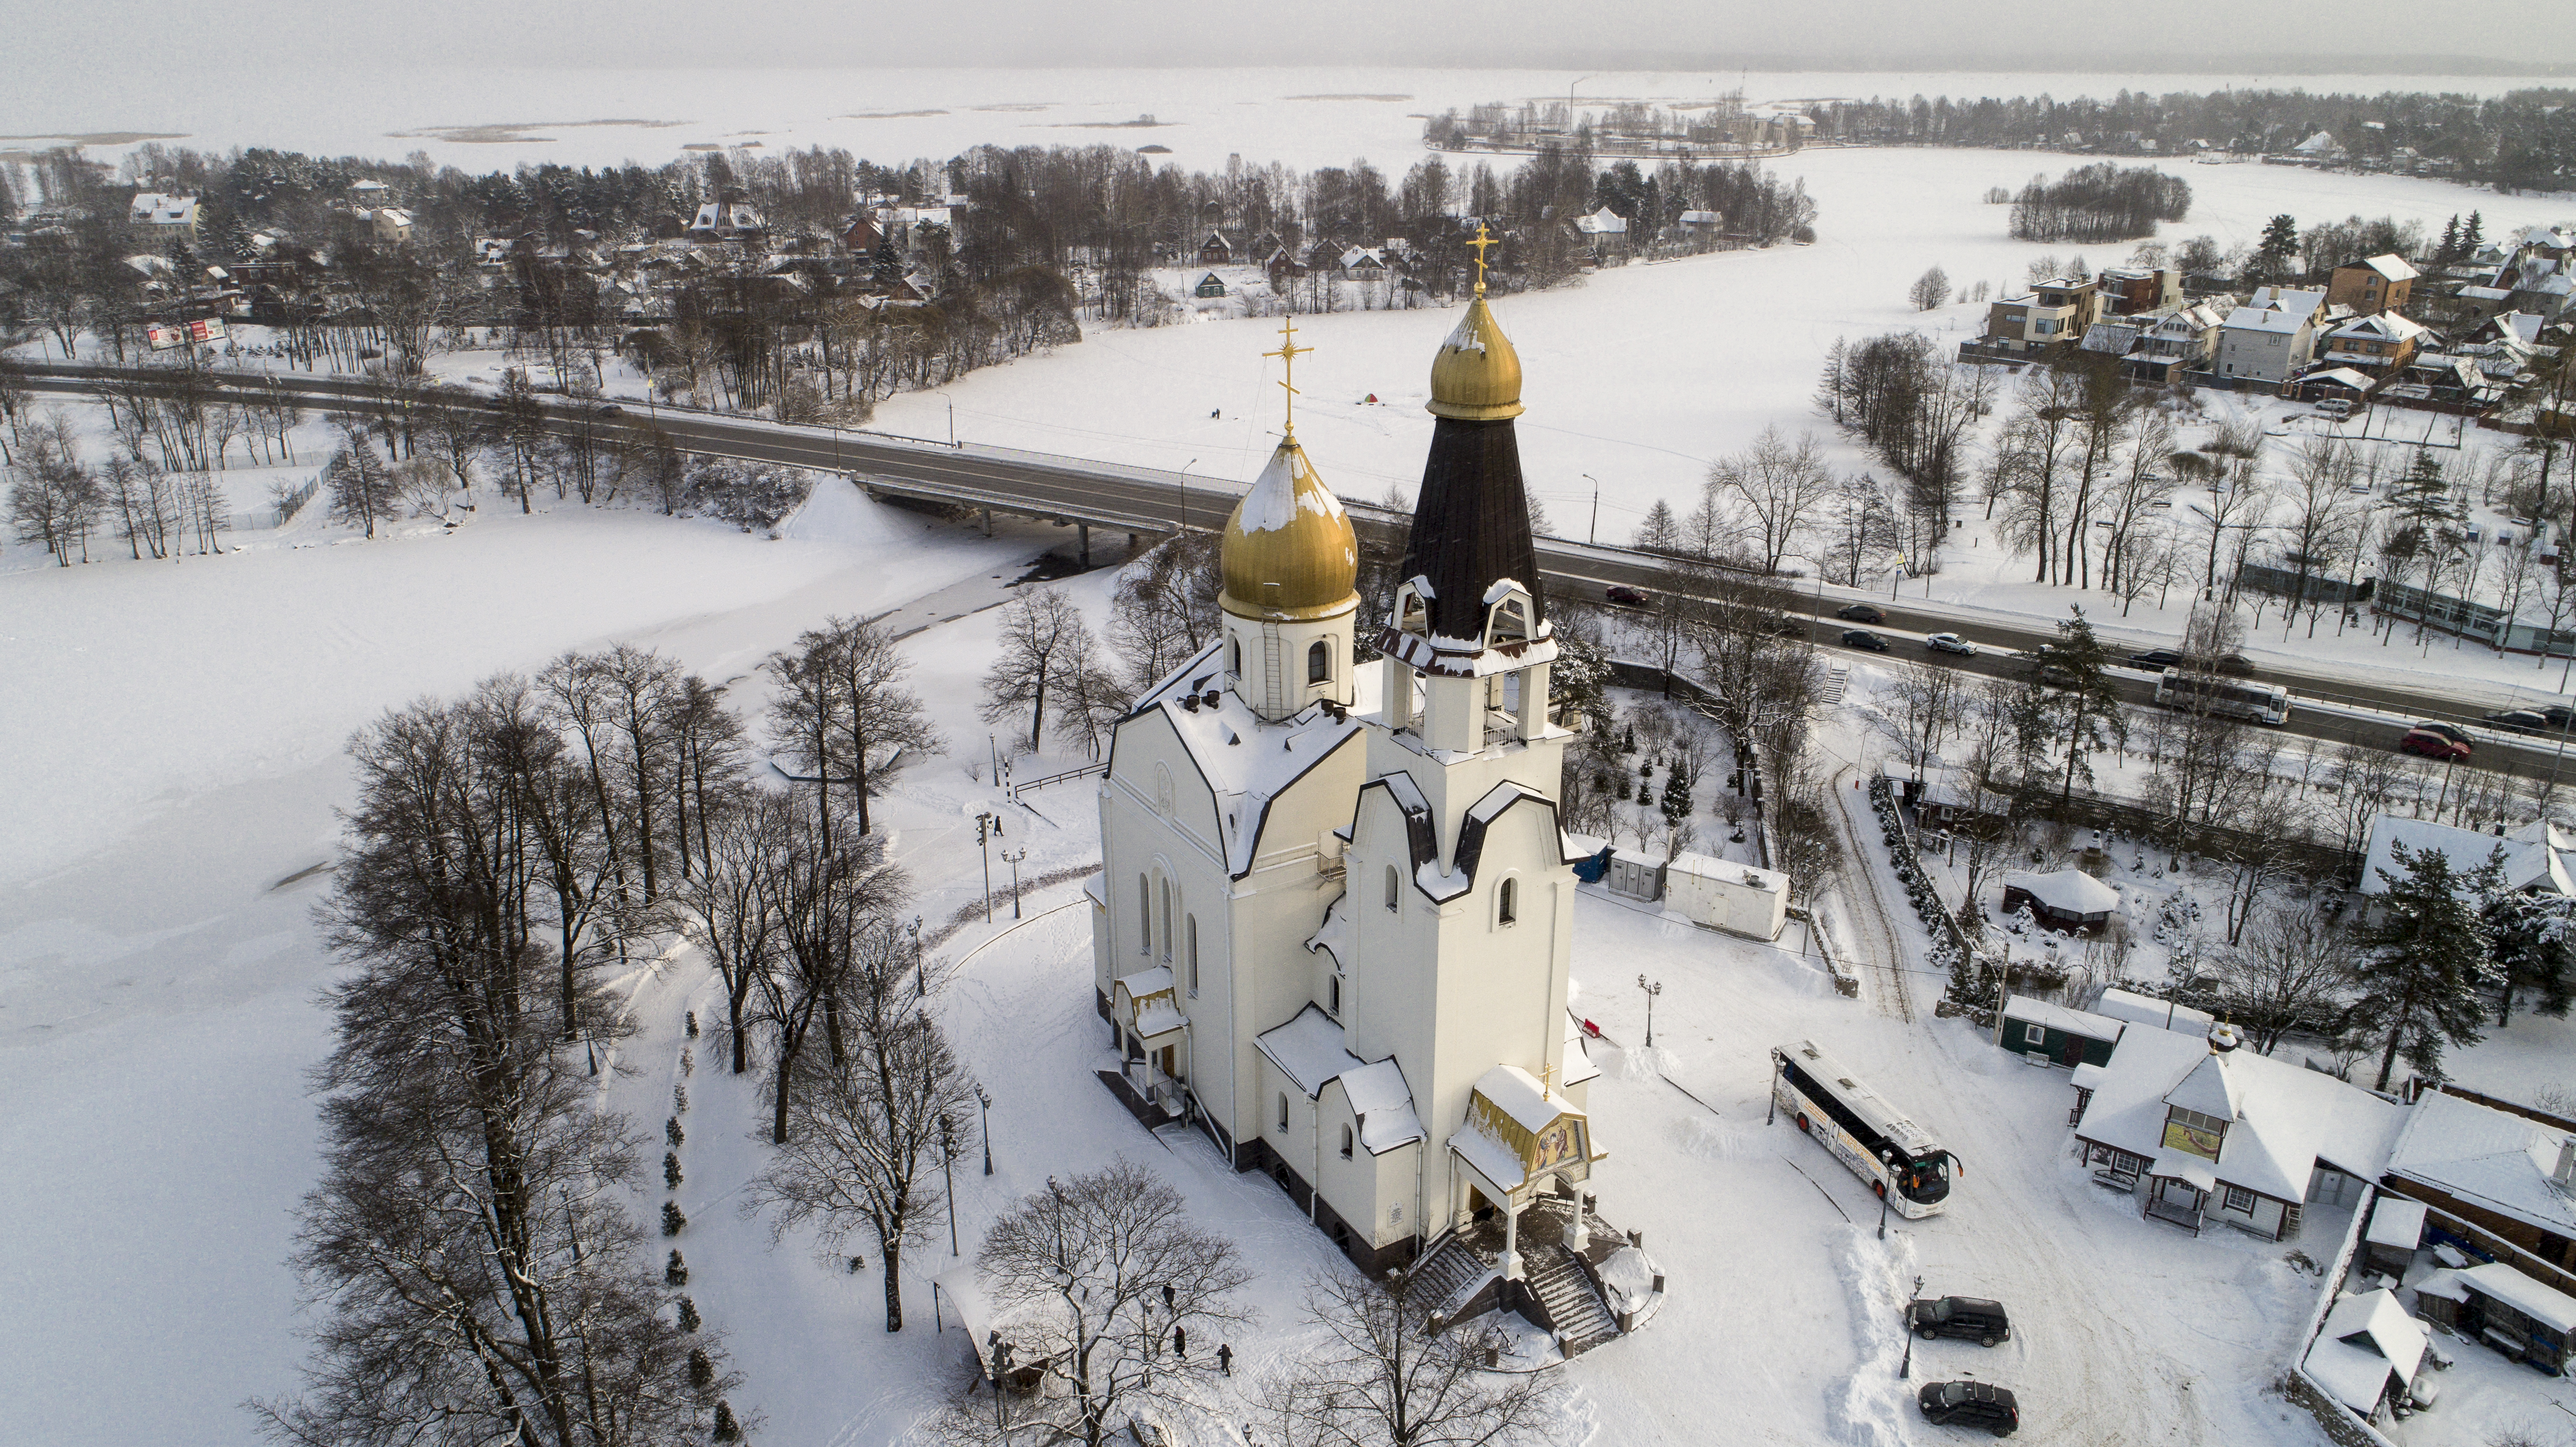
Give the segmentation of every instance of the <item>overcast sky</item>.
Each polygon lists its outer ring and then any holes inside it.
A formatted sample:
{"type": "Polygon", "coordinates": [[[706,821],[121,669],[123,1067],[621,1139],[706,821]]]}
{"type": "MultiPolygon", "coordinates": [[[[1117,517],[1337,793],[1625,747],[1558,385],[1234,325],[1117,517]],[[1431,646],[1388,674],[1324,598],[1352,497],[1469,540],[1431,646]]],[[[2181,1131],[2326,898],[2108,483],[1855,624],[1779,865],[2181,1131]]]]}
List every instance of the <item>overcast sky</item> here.
{"type": "MultiPolygon", "coordinates": [[[[2258,0],[1846,0],[1801,4],[1731,0],[1268,0],[966,0],[895,5],[856,0],[405,0],[0,0],[0,77],[24,67],[88,69],[106,86],[206,84],[191,66],[224,66],[223,83],[310,84],[266,70],[266,62],[327,58],[354,65],[523,64],[790,66],[1466,65],[1547,68],[1934,68],[2249,72],[2307,58],[2316,70],[2352,69],[2336,62],[2367,57],[2376,71],[2408,53],[2488,59],[2515,70],[2576,62],[2576,7],[2562,0],[2340,0],[2331,5],[2258,0]]],[[[2451,69],[2433,58],[2416,70],[2451,69]]]]}

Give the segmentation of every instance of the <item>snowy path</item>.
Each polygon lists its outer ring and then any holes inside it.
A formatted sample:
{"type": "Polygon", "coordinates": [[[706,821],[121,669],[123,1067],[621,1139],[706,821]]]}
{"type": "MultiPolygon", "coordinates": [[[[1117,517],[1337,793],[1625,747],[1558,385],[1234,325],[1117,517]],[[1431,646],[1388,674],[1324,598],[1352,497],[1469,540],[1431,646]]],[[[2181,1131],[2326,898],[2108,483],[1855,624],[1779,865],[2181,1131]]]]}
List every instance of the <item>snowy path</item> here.
{"type": "Polygon", "coordinates": [[[1837,874],[1837,900],[1844,906],[1842,914],[1866,934],[1851,943],[1865,965],[1862,975],[1868,983],[1872,1008],[1910,1024],[1915,1018],[1907,983],[1908,959],[1880,889],[1876,856],[1864,851],[1865,832],[1877,825],[1876,817],[1860,818],[1854,810],[1866,808],[1864,790],[1845,786],[1847,780],[1858,783],[1856,768],[1847,767],[1829,780],[1829,789],[1839,803],[1834,817],[1846,856],[1837,874]]]}

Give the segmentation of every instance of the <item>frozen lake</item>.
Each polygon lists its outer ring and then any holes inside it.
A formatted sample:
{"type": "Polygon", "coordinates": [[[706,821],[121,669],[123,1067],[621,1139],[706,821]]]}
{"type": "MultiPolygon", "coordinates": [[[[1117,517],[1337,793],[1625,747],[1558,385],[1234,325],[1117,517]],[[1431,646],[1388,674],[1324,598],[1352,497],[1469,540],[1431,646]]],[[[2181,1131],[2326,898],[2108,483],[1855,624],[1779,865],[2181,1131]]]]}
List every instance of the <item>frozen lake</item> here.
{"type": "Polygon", "coordinates": [[[101,155],[153,134],[202,150],[261,145],[316,154],[394,158],[417,152],[475,172],[541,161],[583,165],[667,161],[689,147],[830,145],[882,163],[951,156],[973,145],[1123,144],[1168,146],[1174,164],[1220,168],[1229,155],[1307,169],[1368,157],[1382,169],[1401,170],[1420,149],[1421,117],[1486,101],[1575,96],[1577,103],[1705,98],[1740,86],[1752,102],[1871,97],[2112,96],[2124,88],[2159,94],[2243,87],[2374,94],[2391,89],[2496,95],[2549,80],[2509,77],[2241,74],[2182,75],[2001,73],[1647,72],[1365,68],[979,69],[371,69],[363,84],[308,85],[229,77],[217,84],[178,86],[133,75],[126,85],[101,85],[99,71],[70,67],[14,76],[0,91],[0,154],[93,137],[101,155]]]}

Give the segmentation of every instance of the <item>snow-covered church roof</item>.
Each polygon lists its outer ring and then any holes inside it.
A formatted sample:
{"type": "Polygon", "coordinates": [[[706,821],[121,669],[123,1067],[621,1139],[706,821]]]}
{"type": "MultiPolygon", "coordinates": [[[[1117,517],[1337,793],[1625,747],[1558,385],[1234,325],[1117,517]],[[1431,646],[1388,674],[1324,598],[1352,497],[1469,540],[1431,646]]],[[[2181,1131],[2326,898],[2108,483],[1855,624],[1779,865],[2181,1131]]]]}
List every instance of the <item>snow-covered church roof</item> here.
{"type": "Polygon", "coordinates": [[[1361,731],[1360,714],[1374,707],[1374,691],[1380,670],[1362,669],[1355,674],[1353,708],[1328,710],[1316,703],[1276,723],[1266,721],[1225,684],[1219,655],[1225,644],[1219,639],[1144,695],[1120,726],[1147,713],[1161,713],[1216,799],[1218,840],[1230,875],[1239,878],[1249,872],[1272,801],[1361,731]]]}
{"type": "Polygon", "coordinates": [[[1359,1125],[1360,1143],[1374,1155],[1427,1138],[1415,1109],[1401,1068],[1393,1057],[1371,1064],[1348,1050],[1345,1030],[1318,1006],[1310,1002],[1294,1019],[1256,1036],[1256,1048],[1311,1099],[1318,1098],[1328,1084],[1339,1080],[1359,1125]]]}

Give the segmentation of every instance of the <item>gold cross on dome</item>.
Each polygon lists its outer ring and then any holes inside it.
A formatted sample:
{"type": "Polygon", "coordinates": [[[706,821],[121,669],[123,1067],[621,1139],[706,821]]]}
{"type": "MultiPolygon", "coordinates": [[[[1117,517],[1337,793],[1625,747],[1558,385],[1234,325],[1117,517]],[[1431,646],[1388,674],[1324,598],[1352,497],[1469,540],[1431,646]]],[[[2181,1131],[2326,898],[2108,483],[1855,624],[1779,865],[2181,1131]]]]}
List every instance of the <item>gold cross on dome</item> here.
{"type": "Polygon", "coordinates": [[[1296,355],[1312,352],[1313,348],[1296,346],[1293,341],[1294,332],[1293,317],[1283,317],[1282,336],[1282,348],[1262,355],[1281,358],[1283,362],[1283,378],[1280,383],[1287,393],[1284,433],[1293,438],[1293,400],[1298,391],[1293,385],[1293,363],[1296,355]]]}
{"type": "Polygon", "coordinates": [[[1486,224],[1480,219],[1476,239],[1465,244],[1476,249],[1477,278],[1475,284],[1475,294],[1483,295],[1485,291],[1485,276],[1487,265],[1485,252],[1489,248],[1503,243],[1491,237],[1486,224]]]}

